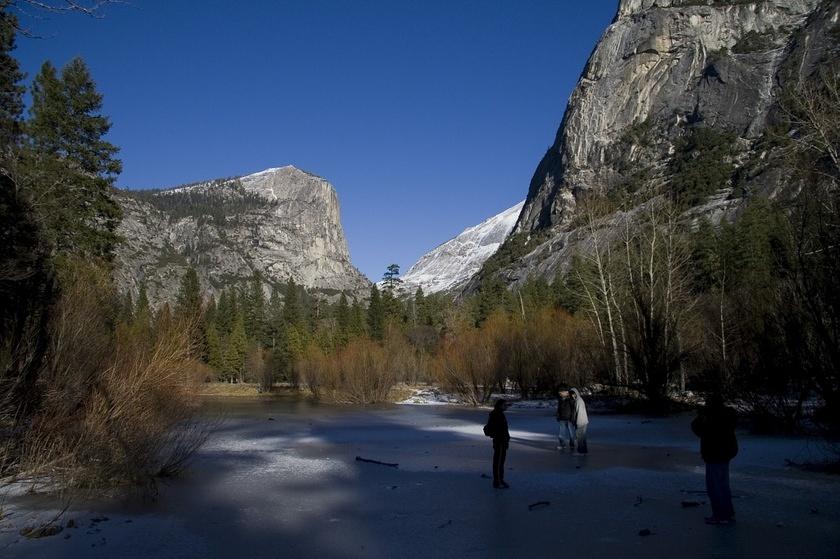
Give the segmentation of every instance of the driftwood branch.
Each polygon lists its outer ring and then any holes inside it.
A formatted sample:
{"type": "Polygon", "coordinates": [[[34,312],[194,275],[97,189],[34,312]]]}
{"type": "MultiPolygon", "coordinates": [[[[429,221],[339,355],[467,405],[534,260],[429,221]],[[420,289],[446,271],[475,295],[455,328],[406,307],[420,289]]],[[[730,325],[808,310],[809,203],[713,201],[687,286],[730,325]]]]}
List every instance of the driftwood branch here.
{"type": "Polygon", "coordinates": [[[364,458],[356,455],[355,460],[361,462],[376,464],[394,468],[398,468],[399,464],[397,463],[389,463],[371,459],[364,458]]]}

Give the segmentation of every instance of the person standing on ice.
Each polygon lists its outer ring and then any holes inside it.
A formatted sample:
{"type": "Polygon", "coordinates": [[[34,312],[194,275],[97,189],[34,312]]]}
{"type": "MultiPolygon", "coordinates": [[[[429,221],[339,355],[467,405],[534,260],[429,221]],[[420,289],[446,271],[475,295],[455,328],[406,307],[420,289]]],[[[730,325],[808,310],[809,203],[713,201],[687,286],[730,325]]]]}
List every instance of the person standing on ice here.
{"type": "Polygon", "coordinates": [[[585,404],[577,388],[572,388],[570,391],[572,396],[573,406],[572,417],[571,422],[575,428],[575,436],[577,449],[577,453],[584,454],[588,453],[586,436],[588,424],[588,417],[585,404]]]}
{"type": "Polygon", "coordinates": [[[495,401],[494,409],[490,412],[488,422],[485,428],[485,434],[491,436],[493,441],[493,487],[506,489],[510,486],[504,481],[504,468],[507,450],[509,445],[510,437],[507,420],[504,412],[508,406],[507,402],[504,399],[500,398],[495,401]]]}
{"type": "Polygon", "coordinates": [[[698,413],[691,425],[692,430],[700,439],[701,454],[706,466],[706,487],[712,510],[712,516],[705,519],[707,524],[729,524],[733,522],[735,513],[732,502],[729,478],[729,463],[738,454],[738,445],[735,430],[737,421],[735,411],[724,405],[723,396],[716,392],[709,396],[705,406],[698,413]]]}
{"type": "Polygon", "coordinates": [[[561,450],[565,449],[567,439],[571,450],[575,449],[575,431],[571,421],[574,409],[574,404],[568,391],[562,390],[558,392],[558,404],[556,418],[559,424],[558,439],[558,444],[557,449],[561,450]]]}

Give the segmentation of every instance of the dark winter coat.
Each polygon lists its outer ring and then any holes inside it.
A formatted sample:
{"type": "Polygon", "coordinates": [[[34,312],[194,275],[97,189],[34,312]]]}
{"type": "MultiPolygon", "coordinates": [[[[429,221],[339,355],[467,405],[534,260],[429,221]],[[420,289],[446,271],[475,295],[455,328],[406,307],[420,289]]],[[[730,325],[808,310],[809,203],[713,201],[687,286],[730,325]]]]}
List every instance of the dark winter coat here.
{"type": "Polygon", "coordinates": [[[510,439],[507,420],[503,411],[494,409],[494,410],[490,412],[487,425],[493,439],[494,443],[501,442],[508,443],[510,439]]]}
{"type": "Polygon", "coordinates": [[[571,421],[573,413],[573,403],[571,397],[562,397],[558,399],[557,416],[557,421],[571,421]]]}
{"type": "Polygon", "coordinates": [[[702,409],[691,425],[692,431],[700,438],[701,456],[706,463],[721,463],[728,462],[738,454],[738,445],[735,433],[736,421],[736,415],[733,409],[723,406],[702,409]]]}

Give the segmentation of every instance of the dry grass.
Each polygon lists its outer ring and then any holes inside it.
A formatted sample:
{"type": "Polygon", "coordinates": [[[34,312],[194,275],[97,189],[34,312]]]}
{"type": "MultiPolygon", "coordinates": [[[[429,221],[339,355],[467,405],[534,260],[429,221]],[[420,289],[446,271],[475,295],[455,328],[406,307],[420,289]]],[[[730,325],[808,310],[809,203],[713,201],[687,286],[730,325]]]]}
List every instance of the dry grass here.
{"type": "Polygon", "coordinates": [[[19,439],[14,465],[15,477],[44,482],[47,487],[98,487],[129,484],[153,486],[155,477],[175,475],[205,439],[207,430],[195,419],[199,370],[191,358],[189,326],[172,321],[111,327],[109,313],[110,284],[105,274],[79,265],[65,282],[63,294],[56,307],[51,327],[49,358],[39,379],[40,397],[37,409],[19,439]]]}
{"type": "Polygon", "coordinates": [[[416,384],[405,384],[401,383],[392,387],[388,396],[388,401],[393,402],[401,402],[413,396],[420,385],[416,384]]]}
{"type": "Polygon", "coordinates": [[[271,396],[273,392],[267,392],[262,389],[260,383],[238,383],[216,382],[203,383],[199,388],[198,395],[204,397],[260,397],[271,396]]]}

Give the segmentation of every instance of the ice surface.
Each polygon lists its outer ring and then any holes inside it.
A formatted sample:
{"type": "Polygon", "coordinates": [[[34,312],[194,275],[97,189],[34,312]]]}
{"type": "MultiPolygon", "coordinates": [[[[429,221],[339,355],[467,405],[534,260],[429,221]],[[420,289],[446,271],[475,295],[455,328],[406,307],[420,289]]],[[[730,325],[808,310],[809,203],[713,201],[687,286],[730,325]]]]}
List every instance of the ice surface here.
{"type": "Polygon", "coordinates": [[[840,512],[840,478],[785,468],[784,458],[814,459],[821,447],[805,439],[755,437],[739,432],[741,452],[731,468],[738,524],[726,527],[704,525],[709,505],[682,509],[682,500],[705,501],[703,467],[689,426],[691,415],[664,419],[592,414],[590,428],[590,454],[584,457],[556,451],[553,409],[512,409],[507,412],[512,436],[507,475],[511,489],[499,492],[482,474],[490,474],[490,441],[480,433],[489,411],[451,406],[394,406],[363,409],[321,406],[301,402],[257,400],[219,405],[227,417],[196,458],[187,476],[164,485],[155,502],[133,499],[75,504],[67,516],[80,526],[41,540],[25,540],[17,531],[55,513],[40,500],[26,495],[0,501],[6,516],[0,525],[0,558],[291,557],[345,558],[354,557],[608,557],[839,557],[840,540],[836,521],[840,512]],[[400,464],[397,469],[355,461],[355,456],[400,464]],[[537,501],[550,501],[550,505],[528,510],[537,501]],[[644,528],[653,535],[639,537],[644,528]]]}

